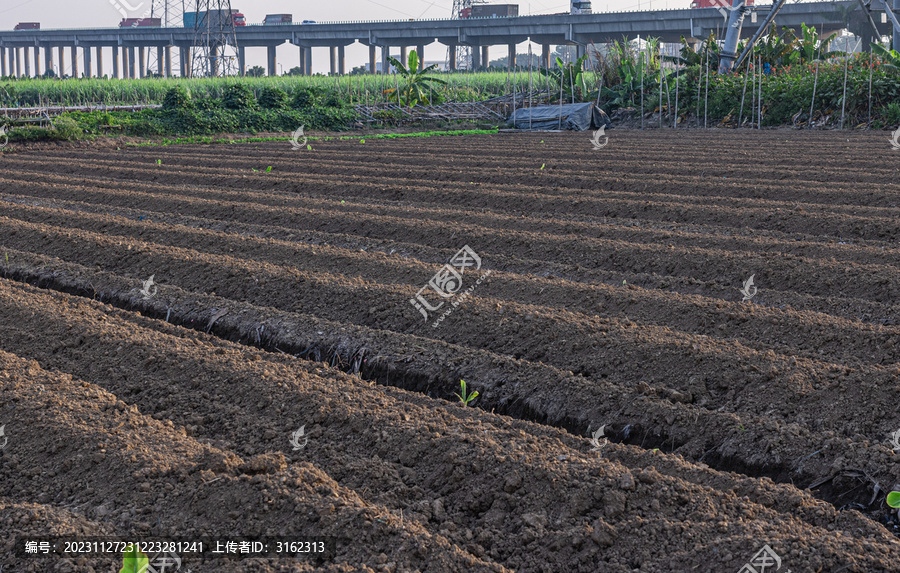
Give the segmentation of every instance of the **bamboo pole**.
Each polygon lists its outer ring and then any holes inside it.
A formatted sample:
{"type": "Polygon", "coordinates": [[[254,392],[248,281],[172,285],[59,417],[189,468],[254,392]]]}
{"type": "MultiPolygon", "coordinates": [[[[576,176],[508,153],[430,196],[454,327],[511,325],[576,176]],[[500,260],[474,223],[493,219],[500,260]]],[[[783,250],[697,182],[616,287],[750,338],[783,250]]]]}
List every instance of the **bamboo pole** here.
{"type": "Polygon", "coordinates": [[[762,94],[763,72],[761,59],[761,55],[758,56],[759,74],[759,96],[757,101],[758,109],[758,120],[757,129],[761,131],[762,115],[762,94]]]}
{"type": "Polygon", "coordinates": [[[644,127],[644,72],[643,74],[644,66],[644,53],[641,49],[640,56],[640,81],[641,103],[641,129],[645,128],[644,127]]]}
{"type": "Polygon", "coordinates": [[[869,63],[870,72],[869,76],[869,80],[868,107],[868,116],[867,129],[871,129],[872,119],[871,120],[872,106],[872,88],[873,66],[873,52],[870,46],[869,63]]]}
{"type": "Polygon", "coordinates": [[[679,74],[680,68],[679,64],[676,64],[676,75],[675,98],[675,116],[674,120],[673,129],[677,129],[678,119],[679,119],[678,114],[679,92],[679,74]]]}
{"type": "Polygon", "coordinates": [[[742,124],[742,117],[745,100],[746,90],[747,84],[747,80],[749,76],[749,63],[745,72],[745,77],[743,87],[741,103],[739,115],[738,128],[740,128],[742,124]]]}
{"type": "Polygon", "coordinates": [[[708,128],[708,98],[709,78],[710,74],[709,63],[709,46],[707,42],[706,58],[707,62],[706,81],[706,85],[704,101],[704,128],[708,128]]]}

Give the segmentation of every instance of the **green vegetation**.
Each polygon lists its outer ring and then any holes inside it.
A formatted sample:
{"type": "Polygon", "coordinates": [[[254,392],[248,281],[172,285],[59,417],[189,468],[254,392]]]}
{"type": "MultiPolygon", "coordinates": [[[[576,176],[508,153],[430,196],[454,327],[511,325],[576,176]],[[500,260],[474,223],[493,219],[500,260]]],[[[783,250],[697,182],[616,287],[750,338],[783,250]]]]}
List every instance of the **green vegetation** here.
{"type": "Polygon", "coordinates": [[[460,400],[460,401],[464,406],[468,406],[471,401],[475,399],[479,395],[479,391],[474,391],[468,395],[466,392],[466,384],[464,380],[460,380],[461,390],[461,394],[455,394],[460,400]]]}
{"type": "Polygon", "coordinates": [[[390,63],[396,68],[399,74],[403,79],[403,88],[390,88],[384,92],[390,98],[396,98],[397,103],[409,106],[421,105],[433,105],[443,102],[443,96],[435,90],[435,86],[445,86],[448,82],[429,75],[439,66],[435,64],[419,71],[419,59],[417,53],[414,49],[409,55],[407,65],[392,57],[389,58],[390,63]]]}
{"type": "Polygon", "coordinates": [[[893,508],[900,508],[900,492],[896,491],[891,491],[887,496],[886,501],[889,506],[893,508]]]}
{"type": "Polygon", "coordinates": [[[146,572],[150,565],[148,557],[143,553],[138,550],[135,546],[131,546],[131,549],[125,552],[123,556],[123,565],[119,572],[120,573],[142,573],[146,572]]]}

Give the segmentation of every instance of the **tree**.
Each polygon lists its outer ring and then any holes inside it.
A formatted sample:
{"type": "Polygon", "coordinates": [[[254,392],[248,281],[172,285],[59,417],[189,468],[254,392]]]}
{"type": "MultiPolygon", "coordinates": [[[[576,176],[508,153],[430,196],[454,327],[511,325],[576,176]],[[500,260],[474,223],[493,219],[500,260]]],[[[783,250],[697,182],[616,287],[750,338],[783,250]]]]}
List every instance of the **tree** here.
{"type": "Polygon", "coordinates": [[[265,76],[265,69],[260,66],[254,66],[247,70],[246,75],[250,77],[261,77],[265,76]]]}
{"type": "Polygon", "coordinates": [[[439,96],[434,92],[434,84],[446,85],[447,82],[431,76],[426,75],[438,67],[434,64],[420,71],[418,55],[414,49],[408,56],[408,65],[406,66],[394,57],[388,57],[389,61],[403,78],[404,84],[400,90],[393,88],[384,91],[385,95],[396,97],[398,103],[402,103],[411,107],[419,103],[436,102],[439,96]]]}
{"type": "Polygon", "coordinates": [[[284,75],[289,76],[301,76],[303,75],[302,68],[298,66],[296,66],[292,68],[284,75]]]}

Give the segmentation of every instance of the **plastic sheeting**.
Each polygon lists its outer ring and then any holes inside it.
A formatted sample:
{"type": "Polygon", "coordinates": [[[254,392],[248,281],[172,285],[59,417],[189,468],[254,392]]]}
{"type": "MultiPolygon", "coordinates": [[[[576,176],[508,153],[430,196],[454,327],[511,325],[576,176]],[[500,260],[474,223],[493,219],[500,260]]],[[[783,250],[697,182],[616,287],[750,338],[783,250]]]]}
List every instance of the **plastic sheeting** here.
{"type": "Polygon", "coordinates": [[[517,109],[508,119],[508,123],[518,129],[532,129],[537,130],[560,129],[582,131],[590,129],[596,129],[602,126],[610,127],[611,123],[605,112],[592,103],[577,103],[575,104],[551,105],[517,109]]]}

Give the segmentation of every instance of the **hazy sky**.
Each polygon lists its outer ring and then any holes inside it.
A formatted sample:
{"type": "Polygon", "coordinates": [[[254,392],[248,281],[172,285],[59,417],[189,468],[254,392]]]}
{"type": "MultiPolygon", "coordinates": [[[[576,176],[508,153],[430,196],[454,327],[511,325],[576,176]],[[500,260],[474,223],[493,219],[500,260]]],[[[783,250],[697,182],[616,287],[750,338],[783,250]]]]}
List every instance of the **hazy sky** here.
{"type": "MultiPolygon", "coordinates": [[[[233,8],[245,14],[248,22],[262,22],[266,14],[291,13],[295,22],[305,19],[319,21],[364,20],[384,20],[418,18],[442,18],[450,16],[453,0],[343,0],[331,2],[307,0],[231,0],[233,8]]],[[[112,0],[0,0],[0,29],[9,30],[21,21],[40,21],[43,28],[114,27],[122,19],[112,0]]],[[[691,0],[593,0],[593,12],[688,7],[691,0]]],[[[489,3],[518,3],[520,15],[568,12],[570,0],[506,0],[489,3]]],[[[285,71],[299,64],[299,52],[293,45],[285,44],[278,48],[278,61],[285,71]]],[[[368,52],[365,46],[356,44],[347,48],[347,70],[368,61],[368,52]]],[[[330,69],[327,48],[315,48],[313,52],[313,67],[315,72],[327,73],[330,69]]],[[[447,47],[435,43],[426,47],[426,60],[445,60],[447,47]]],[[[251,48],[247,50],[248,65],[265,65],[265,48],[251,48]]],[[[491,50],[491,60],[506,55],[506,48],[499,46],[491,50]]],[[[149,5],[151,0],[126,0],[133,8],[144,2],[141,12],[149,5]]],[[[527,51],[527,44],[521,44],[518,52],[527,51]]]]}

